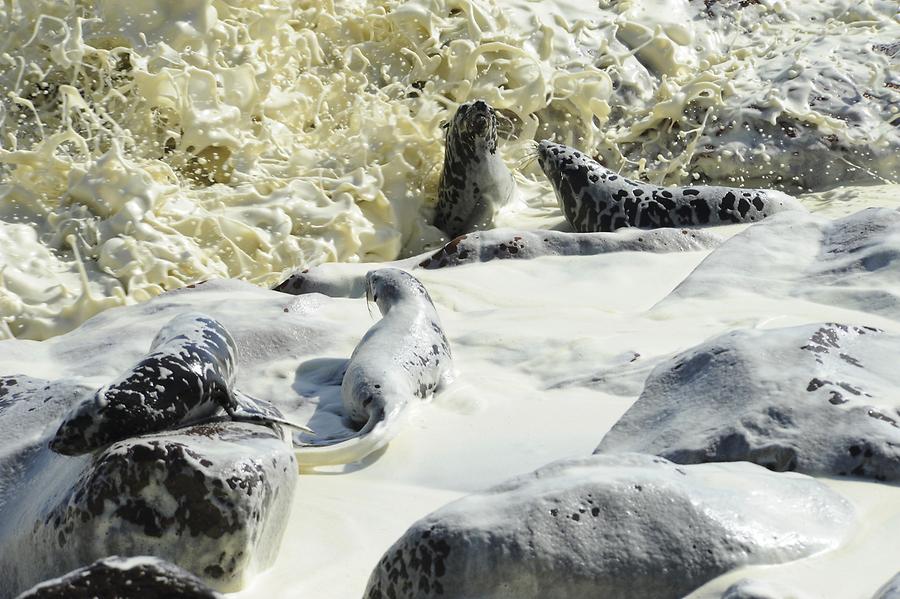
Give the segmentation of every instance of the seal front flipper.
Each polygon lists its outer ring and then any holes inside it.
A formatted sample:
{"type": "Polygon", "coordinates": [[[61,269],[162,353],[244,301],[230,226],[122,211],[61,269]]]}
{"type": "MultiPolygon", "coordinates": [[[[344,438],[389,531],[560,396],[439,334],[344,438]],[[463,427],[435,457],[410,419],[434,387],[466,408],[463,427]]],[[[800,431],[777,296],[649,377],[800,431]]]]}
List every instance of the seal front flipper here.
{"type": "Polygon", "coordinates": [[[285,419],[282,413],[270,403],[254,398],[239,391],[233,391],[232,396],[234,402],[223,407],[233,421],[267,424],[274,423],[306,432],[311,434],[315,434],[313,430],[306,426],[285,419]]]}

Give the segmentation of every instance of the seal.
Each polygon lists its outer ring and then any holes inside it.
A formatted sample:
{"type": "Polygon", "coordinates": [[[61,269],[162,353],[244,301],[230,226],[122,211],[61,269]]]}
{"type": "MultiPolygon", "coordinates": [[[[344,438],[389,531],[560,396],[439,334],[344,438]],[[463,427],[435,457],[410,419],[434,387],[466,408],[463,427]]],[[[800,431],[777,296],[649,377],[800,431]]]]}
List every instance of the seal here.
{"type": "Polygon", "coordinates": [[[539,164],[552,184],[564,216],[576,232],[606,232],[625,227],[654,228],[754,222],[778,212],[790,210],[805,210],[795,198],[777,190],[747,189],[718,186],[663,187],[631,180],[608,169],[574,148],[544,140],[539,143],[537,151],[539,164]]]}
{"type": "Polygon", "coordinates": [[[79,403],[63,420],[49,445],[52,450],[63,455],[79,455],[127,438],[178,427],[214,417],[222,408],[233,420],[268,424],[281,424],[309,431],[306,427],[285,421],[275,407],[243,394],[233,388],[237,350],[234,340],[222,324],[210,317],[199,313],[185,313],[177,316],[161,329],[152,343],[148,354],[122,376],[96,391],[92,397],[79,403]]]}
{"type": "Polygon", "coordinates": [[[366,274],[366,297],[377,305],[382,315],[381,319],[367,331],[351,356],[341,383],[341,397],[346,418],[359,430],[356,435],[329,445],[308,445],[299,448],[296,453],[300,466],[312,467],[356,462],[384,446],[397,434],[403,411],[414,398],[425,398],[450,377],[452,366],[451,351],[434,305],[424,285],[409,273],[395,268],[382,268],[366,274]]]}
{"type": "Polygon", "coordinates": [[[433,224],[452,238],[475,230],[493,227],[494,218],[498,210],[508,202],[515,192],[515,183],[509,170],[497,152],[497,119],[495,110],[482,99],[459,105],[451,122],[447,125],[445,139],[445,156],[439,185],[437,206],[433,224]]]}

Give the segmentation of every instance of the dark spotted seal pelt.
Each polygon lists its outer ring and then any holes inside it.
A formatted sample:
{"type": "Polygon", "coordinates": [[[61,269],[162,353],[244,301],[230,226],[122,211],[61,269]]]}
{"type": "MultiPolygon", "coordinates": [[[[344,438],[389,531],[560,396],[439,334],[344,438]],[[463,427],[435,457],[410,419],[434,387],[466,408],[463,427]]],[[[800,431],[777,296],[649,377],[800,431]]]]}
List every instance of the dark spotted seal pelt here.
{"type": "Polygon", "coordinates": [[[422,283],[405,271],[393,268],[382,268],[366,274],[366,297],[377,305],[382,314],[382,319],[369,329],[353,352],[342,380],[341,395],[345,416],[360,431],[354,436],[326,446],[311,445],[297,449],[297,458],[301,467],[352,463],[361,459],[384,446],[397,434],[405,407],[416,398],[426,398],[450,375],[452,361],[450,348],[431,298],[422,283]]]}
{"type": "Polygon", "coordinates": [[[195,313],[186,313],[177,316],[161,329],[152,343],[148,354],[122,376],[101,388],[90,398],[77,405],[64,419],[49,445],[55,452],[66,455],[75,455],[88,452],[122,439],[173,428],[210,418],[222,409],[235,420],[264,423],[279,423],[309,431],[308,428],[285,421],[274,407],[244,395],[234,389],[236,346],[230,334],[220,323],[210,317],[195,313]]]}
{"type": "Polygon", "coordinates": [[[625,227],[651,228],[692,226],[731,223],[751,223],[785,210],[805,210],[798,201],[785,193],[773,190],[747,189],[717,186],[662,187],[629,179],[610,170],[574,148],[544,140],[538,146],[538,162],[553,186],[561,209],[566,219],[576,232],[590,232],[611,231],[625,227]]]}
{"type": "Polygon", "coordinates": [[[515,184],[511,174],[497,151],[497,117],[494,109],[481,99],[460,105],[446,130],[445,155],[439,186],[434,225],[446,233],[450,238],[479,229],[490,228],[498,210],[508,202],[515,192],[515,184]]]}

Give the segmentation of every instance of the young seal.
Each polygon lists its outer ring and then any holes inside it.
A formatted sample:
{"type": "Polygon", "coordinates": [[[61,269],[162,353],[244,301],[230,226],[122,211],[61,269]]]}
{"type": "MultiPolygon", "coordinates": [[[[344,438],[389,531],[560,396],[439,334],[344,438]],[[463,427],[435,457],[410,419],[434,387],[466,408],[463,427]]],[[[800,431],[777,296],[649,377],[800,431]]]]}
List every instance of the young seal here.
{"type": "Polygon", "coordinates": [[[303,446],[296,452],[300,467],[345,464],[358,461],[387,444],[397,433],[403,410],[414,397],[425,398],[450,375],[452,361],[451,352],[432,301],[425,287],[409,273],[396,268],[382,268],[366,274],[366,296],[377,304],[383,318],[368,330],[352,354],[341,384],[341,395],[346,417],[359,428],[357,435],[328,446],[303,446]]]}
{"type": "Polygon", "coordinates": [[[604,167],[586,155],[570,147],[545,140],[538,145],[538,162],[553,186],[561,209],[566,219],[576,232],[608,232],[624,227],[654,228],[731,223],[742,223],[758,221],[777,212],[789,210],[805,210],[797,200],[786,194],[775,190],[747,189],[716,186],[676,187],[663,187],[631,180],[604,167]]]}
{"type": "Polygon", "coordinates": [[[305,427],[285,421],[274,407],[244,395],[233,389],[235,374],[236,346],[230,334],[219,322],[203,314],[188,313],[177,316],[161,329],[152,343],[149,354],[123,375],[94,393],[93,397],[80,403],[66,416],[49,445],[52,450],[63,455],[76,455],[89,452],[119,440],[144,434],[178,427],[214,416],[221,408],[236,421],[281,424],[310,431],[305,427]]]}
{"type": "Polygon", "coordinates": [[[497,118],[494,109],[481,99],[473,102],[461,104],[446,130],[444,162],[440,180],[434,224],[451,238],[480,229],[490,228],[498,210],[509,201],[515,191],[515,184],[510,172],[497,152],[497,118]]]}

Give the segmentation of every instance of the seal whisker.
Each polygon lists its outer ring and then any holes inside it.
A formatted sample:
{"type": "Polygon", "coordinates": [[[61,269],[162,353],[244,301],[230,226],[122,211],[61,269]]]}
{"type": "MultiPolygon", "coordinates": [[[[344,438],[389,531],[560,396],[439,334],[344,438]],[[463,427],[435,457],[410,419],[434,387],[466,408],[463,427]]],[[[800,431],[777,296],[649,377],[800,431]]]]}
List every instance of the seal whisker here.
{"type": "Polygon", "coordinates": [[[367,283],[365,287],[366,291],[366,302],[367,310],[371,319],[375,321],[375,317],[372,311],[372,305],[375,303],[372,297],[372,293],[371,286],[367,283]]]}

